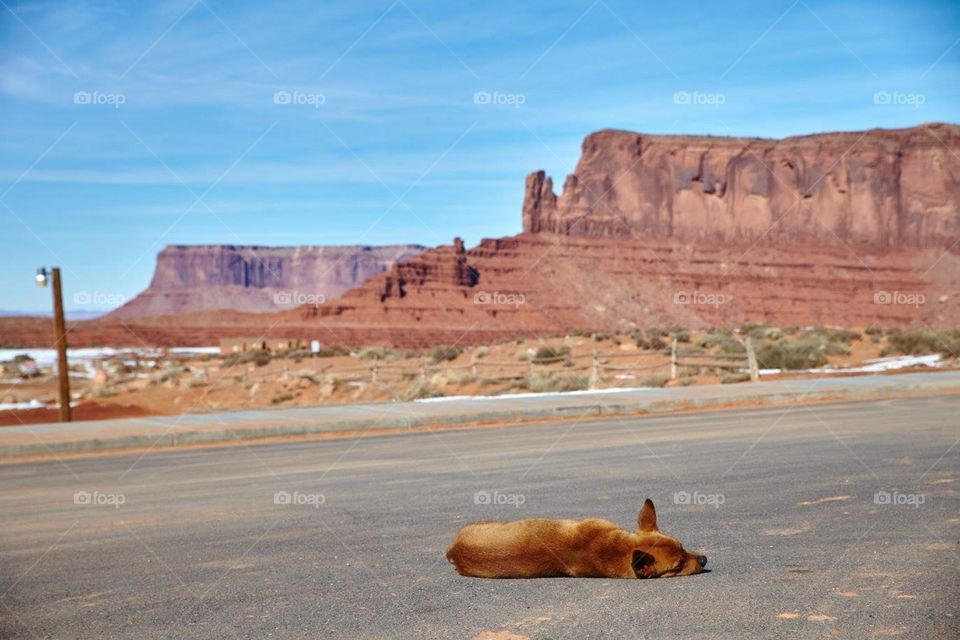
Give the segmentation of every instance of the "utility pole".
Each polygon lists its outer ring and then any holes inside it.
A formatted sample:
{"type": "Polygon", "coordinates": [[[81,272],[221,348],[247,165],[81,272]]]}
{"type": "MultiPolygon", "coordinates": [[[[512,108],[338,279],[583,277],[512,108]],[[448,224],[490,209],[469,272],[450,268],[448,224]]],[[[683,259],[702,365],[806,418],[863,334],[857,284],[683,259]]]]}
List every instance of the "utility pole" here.
{"type": "MultiPolygon", "coordinates": [[[[62,297],[61,278],[60,269],[54,266],[51,270],[56,345],[58,357],[59,407],[59,422],[70,422],[72,418],[70,403],[69,371],[67,357],[66,328],[62,297]]],[[[38,286],[46,287],[48,273],[44,267],[37,271],[36,281],[38,286]]]]}

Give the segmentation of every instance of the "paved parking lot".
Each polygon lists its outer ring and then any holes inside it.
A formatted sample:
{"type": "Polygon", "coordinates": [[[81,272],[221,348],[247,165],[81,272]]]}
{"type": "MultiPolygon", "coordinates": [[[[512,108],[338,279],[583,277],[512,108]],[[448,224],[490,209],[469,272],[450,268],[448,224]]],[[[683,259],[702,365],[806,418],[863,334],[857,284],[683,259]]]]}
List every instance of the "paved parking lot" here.
{"type": "Polygon", "coordinates": [[[951,638],[960,636],[960,493],[960,395],[930,398],[543,424],[507,428],[131,454],[0,466],[0,638],[115,638],[594,638],[882,637],[951,638]],[[488,581],[458,577],[443,555],[457,529],[469,520],[601,516],[633,527],[644,496],[656,501],[662,529],[709,556],[711,572],[697,576],[653,581],[578,580],[488,581]]]}

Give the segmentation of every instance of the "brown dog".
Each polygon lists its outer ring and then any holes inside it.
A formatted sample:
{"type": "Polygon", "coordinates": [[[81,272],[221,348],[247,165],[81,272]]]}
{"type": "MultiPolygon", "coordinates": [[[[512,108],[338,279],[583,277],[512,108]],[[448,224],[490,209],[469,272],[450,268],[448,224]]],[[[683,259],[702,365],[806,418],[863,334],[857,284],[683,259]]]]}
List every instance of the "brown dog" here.
{"type": "Polygon", "coordinates": [[[480,522],[467,525],[460,530],[446,556],[461,575],[488,578],[593,577],[634,579],[681,576],[700,573],[708,561],[705,556],[685,551],[679,540],[659,532],[654,504],[647,498],[639,514],[637,533],[623,530],[610,521],[600,519],[572,520],[531,519],[509,522],[480,522]]]}

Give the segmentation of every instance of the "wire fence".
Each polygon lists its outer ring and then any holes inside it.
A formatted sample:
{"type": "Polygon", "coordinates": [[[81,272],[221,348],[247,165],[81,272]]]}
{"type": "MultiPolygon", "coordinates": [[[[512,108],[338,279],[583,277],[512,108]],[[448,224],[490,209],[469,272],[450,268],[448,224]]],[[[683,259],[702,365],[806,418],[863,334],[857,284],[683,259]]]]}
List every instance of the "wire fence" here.
{"type": "MultiPolygon", "coordinates": [[[[394,362],[377,358],[364,360],[354,353],[358,365],[344,368],[333,365],[306,367],[290,372],[288,361],[284,359],[284,377],[291,376],[335,379],[340,382],[398,383],[428,380],[437,374],[449,379],[457,376],[490,382],[515,382],[537,375],[566,374],[584,379],[590,388],[598,387],[611,378],[623,380],[644,375],[650,376],[661,370],[668,371],[668,379],[678,379],[681,368],[748,371],[752,380],[760,379],[756,358],[751,340],[747,338],[744,354],[716,354],[679,351],[676,338],[668,349],[633,352],[602,352],[597,348],[586,354],[575,354],[556,352],[540,357],[535,354],[521,360],[490,360],[473,353],[467,363],[437,362],[425,356],[413,361],[394,362]]],[[[238,375],[246,381],[276,376],[275,372],[252,373],[244,372],[238,375]]],[[[317,359],[306,357],[312,365],[317,359]]]]}

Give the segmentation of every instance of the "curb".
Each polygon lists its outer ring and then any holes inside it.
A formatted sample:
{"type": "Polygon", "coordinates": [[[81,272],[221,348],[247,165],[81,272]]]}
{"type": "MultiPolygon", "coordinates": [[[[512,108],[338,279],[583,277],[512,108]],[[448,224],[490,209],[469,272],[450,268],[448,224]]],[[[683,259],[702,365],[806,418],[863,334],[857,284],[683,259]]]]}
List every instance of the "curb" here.
{"type": "Polygon", "coordinates": [[[157,434],[144,433],[53,442],[40,441],[23,444],[0,445],[0,461],[6,462],[19,458],[139,449],[171,449],[184,446],[253,441],[275,438],[362,432],[381,433],[401,433],[429,427],[462,426],[490,423],[521,424],[537,420],[556,419],[596,418],[744,408],[760,408],[815,403],[936,396],[960,393],[960,382],[953,380],[888,384],[864,388],[839,388],[805,392],[758,393],[736,397],[712,396],[669,400],[655,399],[617,403],[609,403],[592,401],[588,404],[545,408],[509,409],[466,412],[444,416],[419,415],[349,418],[332,423],[327,421],[288,423],[280,422],[220,429],[192,430],[182,427],[169,427],[157,434]]]}

